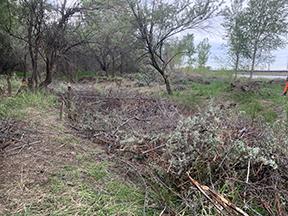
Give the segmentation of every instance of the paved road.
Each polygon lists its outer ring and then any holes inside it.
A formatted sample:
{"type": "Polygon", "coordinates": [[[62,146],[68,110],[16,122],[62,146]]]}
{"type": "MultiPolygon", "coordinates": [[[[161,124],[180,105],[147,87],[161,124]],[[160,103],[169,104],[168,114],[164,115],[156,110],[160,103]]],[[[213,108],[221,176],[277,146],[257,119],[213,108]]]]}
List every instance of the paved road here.
{"type": "MultiPolygon", "coordinates": [[[[286,79],[287,76],[283,75],[253,75],[253,79],[260,79],[258,78],[263,79],[286,79]]],[[[250,76],[251,75],[246,75],[242,74],[238,76],[241,77],[245,77],[249,78],[250,76]]]]}

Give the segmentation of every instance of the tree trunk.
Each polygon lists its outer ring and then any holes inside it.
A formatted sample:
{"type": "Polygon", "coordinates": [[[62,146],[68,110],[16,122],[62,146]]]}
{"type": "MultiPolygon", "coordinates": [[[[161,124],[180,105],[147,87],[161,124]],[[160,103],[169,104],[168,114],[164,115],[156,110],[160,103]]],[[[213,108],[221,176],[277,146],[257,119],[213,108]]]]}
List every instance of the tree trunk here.
{"type": "Polygon", "coordinates": [[[165,83],[166,89],[168,94],[171,95],[173,94],[171,87],[169,78],[168,77],[168,76],[163,74],[163,76],[162,74],[165,83]]]}
{"type": "Polygon", "coordinates": [[[27,54],[25,54],[24,58],[23,67],[23,71],[24,69],[23,74],[23,79],[26,79],[27,77],[27,54]]]}
{"type": "Polygon", "coordinates": [[[255,69],[256,56],[257,52],[257,48],[255,47],[254,46],[254,50],[252,58],[252,62],[250,74],[250,79],[254,78],[253,77],[253,73],[255,69]]]}
{"type": "Polygon", "coordinates": [[[8,96],[12,96],[12,88],[11,79],[11,75],[9,74],[8,73],[6,77],[7,85],[8,96]]]}
{"type": "Polygon", "coordinates": [[[166,87],[166,89],[168,94],[171,95],[173,94],[170,83],[169,78],[165,73],[165,67],[163,67],[161,68],[158,63],[155,56],[155,53],[152,47],[148,43],[148,47],[150,56],[151,64],[162,76],[164,80],[166,87]]]}
{"type": "Polygon", "coordinates": [[[38,85],[38,78],[37,65],[38,67],[37,62],[37,57],[38,56],[34,55],[32,44],[29,44],[29,52],[31,60],[32,70],[32,75],[30,81],[31,82],[30,85],[32,88],[33,89],[37,87],[38,85]]]}
{"type": "Polygon", "coordinates": [[[123,74],[124,70],[124,61],[123,57],[124,57],[122,53],[120,53],[120,62],[119,71],[121,75],[123,74]]]}
{"type": "Polygon", "coordinates": [[[46,61],[46,75],[45,79],[40,85],[41,88],[45,88],[50,84],[52,83],[52,79],[53,67],[54,63],[47,58],[46,61]]]}
{"type": "Polygon", "coordinates": [[[237,53],[236,57],[235,68],[234,80],[238,79],[237,78],[239,66],[239,56],[237,53]]]}
{"type": "Polygon", "coordinates": [[[112,77],[115,77],[116,65],[115,67],[116,62],[115,64],[115,58],[113,54],[112,57],[112,77]]]}

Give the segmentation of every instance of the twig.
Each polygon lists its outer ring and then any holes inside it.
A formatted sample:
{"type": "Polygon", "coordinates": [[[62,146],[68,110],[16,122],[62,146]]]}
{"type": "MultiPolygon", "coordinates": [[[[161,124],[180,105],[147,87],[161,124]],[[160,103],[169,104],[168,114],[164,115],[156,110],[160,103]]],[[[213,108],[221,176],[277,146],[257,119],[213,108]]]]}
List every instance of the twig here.
{"type": "Polygon", "coordinates": [[[218,210],[222,211],[217,204],[222,206],[224,209],[228,207],[233,210],[235,211],[239,214],[243,216],[249,216],[248,214],[241,209],[236,206],[221,195],[210,189],[209,187],[202,185],[191,177],[189,173],[187,172],[188,177],[191,181],[194,186],[211,202],[218,210]],[[206,192],[210,193],[215,199],[215,201],[209,196],[206,192]],[[215,202],[217,203],[216,205],[215,202]]]}
{"type": "Polygon", "coordinates": [[[251,160],[249,158],[248,163],[247,173],[246,180],[247,185],[249,183],[250,169],[251,164],[251,160]]]}
{"type": "Polygon", "coordinates": [[[146,154],[151,152],[157,150],[166,146],[166,144],[165,144],[158,146],[154,148],[147,150],[143,152],[142,153],[142,154],[146,154]]]}
{"type": "MultiPolygon", "coordinates": [[[[251,161],[249,158],[248,163],[247,171],[246,182],[245,180],[246,186],[249,182],[250,170],[251,163],[251,161]]],[[[246,190],[245,188],[244,195],[244,203],[246,206],[246,190]]]]}
{"type": "Polygon", "coordinates": [[[188,177],[195,187],[210,201],[215,207],[219,212],[220,214],[224,215],[223,210],[224,209],[216,204],[218,203],[214,203],[216,202],[211,198],[210,199],[209,195],[204,191],[208,189],[204,189],[204,187],[190,176],[191,175],[187,172],[188,177]]]}
{"type": "Polygon", "coordinates": [[[7,156],[11,156],[17,154],[18,154],[27,146],[29,146],[40,143],[42,141],[34,141],[36,142],[29,143],[23,144],[25,145],[18,146],[12,149],[7,150],[6,152],[12,152],[16,150],[21,149],[16,153],[12,153],[7,155],[7,156]]]}
{"type": "Polygon", "coordinates": [[[165,213],[166,209],[166,205],[165,207],[161,212],[159,216],[161,216],[165,213]]]}
{"type": "Polygon", "coordinates": [[[112,133],[113,137],[119,130],[119,129],[127,124],[132,120],[136,120],[140,121],[140,119],[135,116],[133,117],[132,117],[128,119],[123,123],[117,127],[117,129],[112,133]]]}

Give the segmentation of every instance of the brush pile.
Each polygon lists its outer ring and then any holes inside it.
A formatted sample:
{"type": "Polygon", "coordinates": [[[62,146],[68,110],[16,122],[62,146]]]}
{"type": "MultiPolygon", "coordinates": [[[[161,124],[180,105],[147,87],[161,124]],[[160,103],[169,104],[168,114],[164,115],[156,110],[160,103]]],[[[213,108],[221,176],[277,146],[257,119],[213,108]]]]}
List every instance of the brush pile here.
{"type": "Polygon", "coordinates": [[[80,134],[106,147],[107,151],[134,169],[126,168],[135,179],[135,173],[140,173],[141,178],[145,183],[147,190],[151,190],[159,195],[159,206],[165,207],[164,213],[175,215],[179,214],[186,215],[214,215],[219,211],[224,215],[242,215],[238,212],[230,209],[217,207],[213,200],[216,194],[221,194],[237,206],[243,209],[250,215],[288,215],[287,201],[288,197],[288,146],[287,126],[285,122],[276,122],[272,125],[266,123],[261,119],[251,120],[242,113],[236,113],[235,110],[225,109],[221,105],[209,104],[206,109],[191,116],[184,115],[179,107],[168,101],[136,95],[113,94],[101,95],[85,92],[79,93],[75,103],[77,114],[75,121],[71,122],[71,126],[80,134]],[[207,194],[201,194],[190,181],[192,177],[203,184],[202,188],[212,193],[211,197],[207,194]],[[164,189],[176,199],[177,205],[164,197],[162,193],[164,189]]]}
{"type": "Polygon", "coordinates": [[[0,150],[2,153],[12,148],[13,147],[22,140],[24,135],[22,130],[21,129],[21,124],[18,122],[10,120],[0,120],[0,150]]]}

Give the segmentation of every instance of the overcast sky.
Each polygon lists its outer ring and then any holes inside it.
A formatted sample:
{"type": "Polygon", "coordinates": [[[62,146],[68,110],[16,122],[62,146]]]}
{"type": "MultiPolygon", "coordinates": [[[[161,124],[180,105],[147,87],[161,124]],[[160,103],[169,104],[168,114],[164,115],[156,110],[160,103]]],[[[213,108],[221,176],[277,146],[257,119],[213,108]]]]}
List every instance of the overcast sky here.
{"type": "MultiPolygon", "coordinates": [[[[208,65],[215,69],[223,68],[228,66],[227,59],[227,51],[225,45],[224,34],[224,30],[222,26],[221,25],[222,19],[218,17],[213,19],[214,20],[210,20],[211,27],[207,32],[201,31],[193,32],[195,37],[195,44],[197,44],[202,40],[207,37],[212,47],[211,49],[211,53],[209,58],[208,65]]],[[[271,70],[287,70],[288,68],[288,46],[285,47],[287,48],[277,50],[273,52],[273,55],[275,55],[275,61],[270,67],[271,70]]],[[[268,66],[265,68],[262,67],[261,69],[267,69],[268,69],[268,66]]],[[[260,69],[261,68],[259,66],[258,69],[260,69]]]]}

